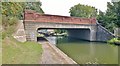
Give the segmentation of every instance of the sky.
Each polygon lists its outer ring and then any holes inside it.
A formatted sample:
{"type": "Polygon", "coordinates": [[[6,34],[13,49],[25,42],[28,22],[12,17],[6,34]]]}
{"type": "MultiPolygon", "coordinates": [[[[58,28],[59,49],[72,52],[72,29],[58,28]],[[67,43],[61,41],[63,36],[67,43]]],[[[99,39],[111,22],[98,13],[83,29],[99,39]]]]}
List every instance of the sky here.
{"type": "Polygon", "coordinates": [[[107,2],[111,2],[111,0],[39,0],[42,2],[42,6],[41,6],[43,10],[45,13],[46,14],[58,15],[69,16],[70,16],[69,9],[75,5],[79,4],[78,3],[86,5],[93,6],[98,9],[104,12],[106,11],[107,7],[107,2]]]}

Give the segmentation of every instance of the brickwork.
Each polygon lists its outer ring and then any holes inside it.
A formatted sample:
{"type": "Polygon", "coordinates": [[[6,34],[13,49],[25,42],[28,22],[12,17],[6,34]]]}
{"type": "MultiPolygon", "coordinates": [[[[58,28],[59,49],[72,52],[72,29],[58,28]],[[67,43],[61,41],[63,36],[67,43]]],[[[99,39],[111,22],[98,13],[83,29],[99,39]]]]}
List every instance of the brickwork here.
{"type": "Polygon", "coordinates": [[[64,16],[55,15],[43,14],[37,13],[33,11],[27,11],[29,10],[25,11],[25,21],[30,22],[28,21],[37,22],[46,22],[59,23],[63,23],[76,24],[96,24],[96,19],[94,18],[80,18],[76,17],[64,16]]]}

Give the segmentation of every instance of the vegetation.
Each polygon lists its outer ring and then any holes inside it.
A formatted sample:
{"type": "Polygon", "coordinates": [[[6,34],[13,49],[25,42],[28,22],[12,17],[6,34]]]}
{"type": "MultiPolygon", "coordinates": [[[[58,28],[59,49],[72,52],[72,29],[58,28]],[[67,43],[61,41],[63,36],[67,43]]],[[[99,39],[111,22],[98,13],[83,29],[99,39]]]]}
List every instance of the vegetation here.
{"type": "Polygon", "coordinates": [[[94,7],[93,7],[86,5],[78,4],[70,8],[70,14],[71,16],[80,17],[90,18],[91,17],[96,17],[97,15],[97,9],[94,7]]]}
{"type": "Polygon", "coordinates": [[[23,14],[23,10],[25,6],[24,3],[20,2],[2,2],[2,15],[6,15],[5,16],[10,18],[11,17],[16,17],[20,19],[24,16],[21,14],[23,14]]]}
{"type": "Polygon", "coordinates": [[[103,12],[99,10],[99,14],[97,11],[95,7],[93,7],[86,5],[78,4],[70,8],[70,14],[71,16],[80,17],[90,18],[91,17],[96,17],[97,18],[99,23],[107,29],[112,32],[113,32],[116,27],[120,27],[120,1],[118,2],[111,2],[113,3],[108,2],[107,4],[107,8],[106,12],[103,12]]]}
{"type": "Polygon", "coordinates": [[[17,26],[18,19],[14,17],[9,18],[4,16],[2,16],[2,39],[4,39],[6,37],[12,36],[11,35],[14,31],[15,33],[15,26],[17,26]]]}
{"type": "Polygon", "coordinates": [[[33,10],[34,10],[40,13],[44,13],[41,7],[42,3],[41,5],[41,2],[2,2],[2,15],[5,15],[7,17],[17,17],[19,19],[23,19],[24,10],[26,9],[33,10]]]}
{"type": "Polygon", "coordinates": [[[12,35],[10,34],[15,31],[11,30],[15,27],[12,26],[15,26],[19,19],[23,19],[23,15],[24,11],[23,13],[24,9],[34,10],[37,11],[41,13],[44,13],[40,6],[41,6],[41,2],[2,2],[2,16],[3,14],[2,19],[2,24],[3,28],[2,35],[2,39],[3,39],[7,36],[12,35]]]}
{"type": "Polygon", "coordinates": [[[25,3],[26,5],[26,9],[33,10],[40,13],[44,13],[44,12],[41,7],[42,3],[41,5],[41,2],[27,2],[25,3]]]}
{"type": "Polygon", "coordinates": [[[120,27],[120,1],[118,2],[109,3],[108,1],[107,6],[107,11],[105,12],[99,11],[99,14],[97,18],[99,22],[100,23],[102,23],[100,24],[109,30],[109,31],[113,32],[114,28],[119,27],[120,27]]]}
{"type": "Polygon", "coordinates": [[[2,23],[1,22],[0,24],[2,24],[2,46],[3,51],[2,54],[2,58],[3,64],[38,64],[40,61],[41,54],[42,52],[42,48],[40,44],[33,42],[27,42],[23,43],[19,42],[12,37],[12,34],[17,30],[15,29],[17,24],[18,24],[18,20],[23,19],[23,13],[24,9],[28,9],[28,8],[32,10],[36,10],[38,11],[42,13],[43,13],[43,11],[39,11],[39,10],[43,10],[41,9],[37,9],[42,7],[39,7],[42,5],[40,4],[39,6],[39,3],[35,4],[37,2],[33,2],[32,6],[31,4],[30,6],[29,3],[21,2],[2,2],[2,23]]]}
{"type": "Polygon", "coordinates": [[[60,33],[58,34],[67,33],[67,30],[57,29],[55,29],[55,33],[60,33]]]}
{"type": "Polygon", "coordinates": [[[114,38],[108,41],[109,44],[117,44],[115,43],[120,44],[120,39],[116,38],[114,38]]]}
{"type": "Polygon", "coordinates": [[[3,43],[3,47],[1,48],[3,48],[2,52],[3,50],[2,55],[2,63],[5,64],[38,64],[40,61],[41,56],[42,52],[42,48],[40,44],[33,42],[27,42],[23,43],[19,42],[16,40],[11,36],[9,38],[5,38],[2,42],[3,43]]]}
{"type": "Polygon", "coordinates": [[[11,18],[11,20],[7,20],[9,19],[7,17],[3,17],[5,18],[2,18],[3,23],[6,23],[4,24],[3,24],[3,28],[4,30],[2,32],[2,40],[3,38],[2,43],[2,49],[3,47],[2,52],[3,50],[2,54],[2,58],[3,64],[36,64],[40,62],[40,58],[42,53],[42,49],[41,45],[35,42],[25,42],[23,43],[19,42],[12,37],[12,34],[16,31],[15,27],[16,29],[17,21],[19,21],[15,18],[11,18]]]}

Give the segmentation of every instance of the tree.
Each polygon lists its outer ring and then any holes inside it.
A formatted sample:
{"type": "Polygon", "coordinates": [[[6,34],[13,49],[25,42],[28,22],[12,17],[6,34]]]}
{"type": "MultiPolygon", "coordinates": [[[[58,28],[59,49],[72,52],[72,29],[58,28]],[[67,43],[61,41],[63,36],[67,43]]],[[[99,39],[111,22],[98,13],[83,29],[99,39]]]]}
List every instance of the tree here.
{"type": "Polygon", "coordinates": [[[99,10],[99,14],[97,18],[98,20],[101,24],[102,25],[110,31],[112,31],[113,33],[114,28],[119,27],[120,27],[120,2],[116,2],[110,3],[108,1],[107,5],[107,9],[105,13],[100,11],[99,10]]]}
{"type": "Polygon", "coordinates": [[[42,3],[40,2],[27,2],[26,4],[25,2],[26,8],[27,9],[31,10],[35,10],[35,11],[40,13],[44,13],[44,12],[41,7],[42,3]]]}
{"type": "Polygon", "coordinates": [[[70,8],[70,12],[69,10],[70,16],[81,17],[89,18],[92,17],[96,17],[97,15],[97,9],[94,7],[93,7],[86,5],[78,4],[70,8]]]}
{"type": "Polygon", "coordinates": [[[24,4],[19,2],[2,2],[2,15],[5,15],[7,17],[19,17],[20,19],[20,17],[23,12],[23,8],[24,4]]]}
{"type": "Polygon", "coordinates": [[[41,2],[2,2],[2,15],[5,15],[7,17],[16,17],[20,19],[24,18],[23,17],[24,8],[25,9],[34,10],[40,13],[44,13],[41,7],[42,3],[41,5],[41,2]]]}

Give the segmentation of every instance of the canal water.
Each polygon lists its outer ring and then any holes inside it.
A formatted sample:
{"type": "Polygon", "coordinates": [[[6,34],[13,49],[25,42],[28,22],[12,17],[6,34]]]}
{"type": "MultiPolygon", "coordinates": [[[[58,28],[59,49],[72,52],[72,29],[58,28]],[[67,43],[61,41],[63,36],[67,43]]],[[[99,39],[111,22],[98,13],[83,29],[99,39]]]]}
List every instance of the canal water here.
{"type": "Polygon", "coordinates": [[[59,37],[57,38],[57,42],[56,46],[71,58],[75,61],[80,64],[118,64],[118,46],[112,45],[106,43],[96,42],[92,42],[80,40],[66,37],[59,37]]]}
{"type": "Polygon", "coordinates": [[[105,43],[99,42],[92,42],[80,40],[72,38],[59,36],[60,37],[47,37],[48,41],[52,44],[54,44],[61,50],[71,58],[79,64],[118,64],[118,46],[105,43]]]}

